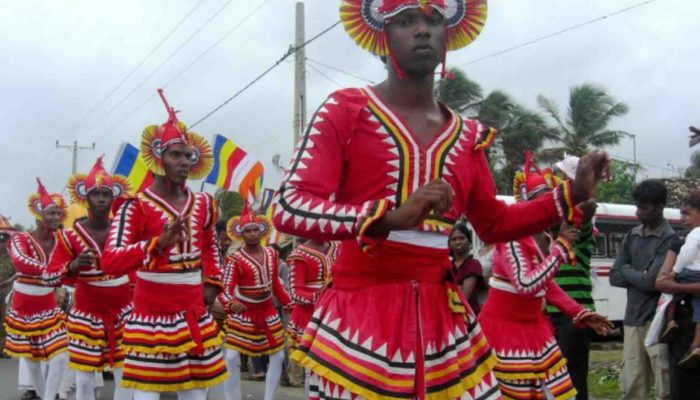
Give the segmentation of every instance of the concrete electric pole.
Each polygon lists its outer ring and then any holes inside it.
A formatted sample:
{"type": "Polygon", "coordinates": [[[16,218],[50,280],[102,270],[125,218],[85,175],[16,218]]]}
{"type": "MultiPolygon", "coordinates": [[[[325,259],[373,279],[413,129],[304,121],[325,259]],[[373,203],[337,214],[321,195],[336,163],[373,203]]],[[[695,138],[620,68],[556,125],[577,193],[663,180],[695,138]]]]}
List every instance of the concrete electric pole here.
{"type": "Polygon", "coordinates": [[[295,73],[294,96],[294,141],[293,146],[296,146],[301,137],[306,124],[306,64],[305,49],[302,47],[305,41],[305,36],[304,3],[300,1],[296,3],[295,45],[296,50],[295,57],[295,73]]]}
{"type": "Polygon", "coordinates": [[[73,152],[72,159],[72,174],[75,174],[77,171],[77,155],[80,150],[95,150],[95,145],[94,141],[90,146],[79,146],[76,140],[72,145],[60,145],[58,139],[56,142],[56,148],[64,148],[69,150],[73,152]]]}

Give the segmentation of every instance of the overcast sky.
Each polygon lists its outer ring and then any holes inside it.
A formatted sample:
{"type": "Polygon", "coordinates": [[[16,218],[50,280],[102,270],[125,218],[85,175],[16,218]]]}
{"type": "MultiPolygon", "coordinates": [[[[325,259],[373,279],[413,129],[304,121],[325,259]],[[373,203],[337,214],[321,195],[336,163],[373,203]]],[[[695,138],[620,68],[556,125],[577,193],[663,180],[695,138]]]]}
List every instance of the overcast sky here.
{"type": "MultiPolygon", "coordinates": [[[[27,226],[32,222],[25,205],[27,196],[35,190],[34,176],[41,176],[50,191],[62,191],[71,169],[71,152],[55,148],[55,141],[85,145],[96,142],[96,150],[79,153],[79,171],[86,172],[99,154],[106,153],[106,165],[110,167],[122,140],[138,145],[143,126],[165,122],[166,114],[154,91],[162,86],[183,122],[194,123],[279,59],[294,40],[294,0],[179,0],[65,1],[5,0],[0,6],[0,53],[4,56],[0,70],[0,136],[2,183],[0,213],[27,226]],[[194,12],[104,103],[99,102],[138,65],[196,5],[194,12]],[[262,4],[261,9],[187,70],[191,63],[262,4]]],[[[688,125],[700,125],[700,71],[700,0],[659,0],[627,12],[520,49],[465,66],[464,71],[487,91],[500,88],[534,109],[539,93],[554,98],[564,110],[570,87],[586,82],[599,84],[631,108],[629,115],[614,122],[612,127],[636,134],[638,159],[646,169],[640,175],[658,177],[675,175],[689,164],[688,125]]],[[[293,64],[290,59],[279,66],[250,89],[194,129],[209,139],[216,133],[224,134],[266,165],[265,186],[275,188],[281,177],[272,165],[271,158],[279,153],[285,161],[291,156],[293,109],[293,64]]],[[[486,27],[474,45],[448,55],[448,65],[458,66],[519,44],[616,11],[642,0],[509,0],[491,1],[486,27]]],[[[339,25],[307,47],[307,57],[377,82],[386,74],[380,61],[359,49],[339,25]]],[[[367,82],[314,64],[325,76],[313,69],[308,69],[308,109],[312,112],[327,94],[341,86],[364,86],[367,82]]],[[[306,0],[308,38],[338,20],[338,0],[306,0]]],[[[633,153],[631,140],[624,140],[620,146],[609,150],[615,156],[631,160],[633,153]]]]}

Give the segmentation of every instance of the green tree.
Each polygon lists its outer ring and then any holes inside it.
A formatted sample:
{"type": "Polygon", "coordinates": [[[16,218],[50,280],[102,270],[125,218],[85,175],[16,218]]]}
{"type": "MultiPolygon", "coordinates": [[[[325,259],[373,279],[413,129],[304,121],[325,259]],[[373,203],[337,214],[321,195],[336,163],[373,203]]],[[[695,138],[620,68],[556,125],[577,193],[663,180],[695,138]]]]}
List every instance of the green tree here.
{"type": "Polygon", "coordinates": [[[634,170],[634,164],[627,163],[619,161],[612,160],[610,164],[610,172],[612,180],[608,182],[603,182],[599,184],[596,192],[595,197],[598,202],[628,204],[633,204],[632,193],[635,187],[634,170]]]}
{"type": "Polygon", "coordinates": [[[552,133],[557,136],[557,141],[562,144],[562,149],[567,153],[580,156],[588,152],[589,146],[600,148],[618,144],[622,135],[628,135],[623,131],[608,129],[613,118],[622,116],[628,113],[629,107],[624,103],[618,102],[603,89],[594,85],[586,83],[572,88],[570,93],[566,119],[563,118],[556,104],[550,99],[542,95],[538,96],[538,103],[551,117],[555,121],[556,125],[552,133]]]}
{"type": "Polygon", "coordinates": [[[524,154],[526,150],[538,151],[543,146],[545,138],[552,138],[551,130],[544,119],[538,114],[517,103],[506,92],[499,90],[494,90],[484,97],[482,88],[475,82],[471,80],[461,71],[457,69],[451,69],[454,79],[443,79],[437,84],[436,94],[439,99],[453,109],[466,116],[473,117],[486,125],[495,128],[499,131],[493,146],[486,151],[499,193],[504,194],[512,194],[512,181],[514,174],[524,161],[524,154]]]}
{"type": "Polygon", "coordinates": [[[219,220],[223,220],[226,221],[236,215],[240,215],[244,205],[245,201],[239,193],[235,192],[226,191],[222,189],[217,189],[214,197],[218,203],[219,211],[219,220]]]}
{"type": "Polygon", "coordinates": [[[685,171],[685,177],[692,179],[700,179],[700,152],[694,152],[691,157],[691,165],[685,171]]]}
{"type": "Polygon", "coordinates": [[[436,86],[435,91],[436,97],[452,109],[460,113],[464,112],[468,109],[473,107],[482,100],[482,89],[480,85],[467,77],[465,73],[458,69],[454,68],[450,70],[453,75],[452,79],[441,79],[436,86]]]}

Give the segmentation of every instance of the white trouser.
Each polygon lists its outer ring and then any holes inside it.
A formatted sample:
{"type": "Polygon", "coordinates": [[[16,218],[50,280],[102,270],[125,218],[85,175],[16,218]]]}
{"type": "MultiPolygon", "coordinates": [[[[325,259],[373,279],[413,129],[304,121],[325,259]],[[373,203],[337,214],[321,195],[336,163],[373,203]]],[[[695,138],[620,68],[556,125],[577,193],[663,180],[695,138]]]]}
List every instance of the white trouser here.
{"type": "MultiPolygon", "coordinates": [[[[177,392],[178,400],[206,400],[206,389],[202,388],[192,389],[177,392]]],[[[133,400],[159,400],[161,393],[159,392],[150,392],[138,390],[133,390],[133,400]]]]}
{"type": "MultiPolygon", "coordinates": [[[[95,388],[97,385],[97,380],[98,376],[94,372],[76,371],[76,400],[95,400],[95,388]]],[[[114,378],[115,392],[114,390],[113,400],[132,400],[133,390],[122,387],[121,383],[123,372],[123,368],[114,368],[112,371],[114,378]]]]}
{"type": "Polygon", "coordinates": [[[42,362],[36,361],[26,360],[26,363],[28,375],[37,394],[43,399],[48,399],[52,400],[56,397],[68,359],[68,353],[64,352],[55,356],[48,361],[48,370],[45,378],[42,370],[42,362]]]}

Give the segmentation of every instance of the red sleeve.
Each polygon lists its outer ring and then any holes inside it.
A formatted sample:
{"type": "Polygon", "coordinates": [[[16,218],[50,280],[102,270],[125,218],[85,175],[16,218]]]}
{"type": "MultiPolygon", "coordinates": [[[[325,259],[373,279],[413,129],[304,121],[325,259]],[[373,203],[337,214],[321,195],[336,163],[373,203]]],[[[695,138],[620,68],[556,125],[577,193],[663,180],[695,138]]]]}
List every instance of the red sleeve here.
{"type": "Polygon", "coordinates": [[[53,249],[46,267],[43,272],[43,278],[46,286],[59,287],[63,283],[72,286],[75,284],[75,279],[71,277],[66,277],[69,265],[77,256],[77,255],[71,244],[70,240],[62,229],[55,233],[56,244],[53,249]]]}
{"type": "Polygon", "coordinates": [[[27,241],[28,239],[23,235],[29,235],[28,234],[17,234],[13,235],[9,246],[9,255],[16,272],[26,275],[35,275],[40,277],[42,276],[44,264],[30,255],[27,241]]]}
{"type": "Polygon", "coordinates": [[[106,247],[101,258],[101,267],[106,274],[118,277],[145,266],[150,269],[156,267],[156,260],[167,263],[167,249],[161,254],[157,254],[155,248],[158,237],[148,238],[144,240],[141,238],[140,223],[145,217],[138,199],[129,199],[121,205],[116,213],[111,225],[106,247]]]}
{"type": "Polygon", "coordinates": [[[342,204],[334,201],[333,195],[338,190],[342,173],[345,147],[348,143],[350,133],[362,107],[347,98],[348,93],[336,92],[329,97],[314,115],[305,134],[298,145],[294,157],[273,204],[273,221],[278,230],[291,234],[308,238],[324,240],[345,240],[357,238],[362,245],[374,243],[374,239],[364,236],[368,227],[387,212],[390,206],[387,200],[370,200],[360,205],[342,204]]]}
{"type": "Polygon", "coordinates": [[[483,150],[477,150],[474,159],[474,171],[473,175],[475,180],[471,186],[464,212],[480,238],[487,243],[505,242],[515,240],[541,232],[559,222],[564,218],[570,221],[574,221],[578,215],[571,198],[570,181],[563,182],[552,191],[534,200],[521,202],[510,206],[496,198],[496,187],[485,156],[483,150]]]}
{"type": "Polygon", "coordinates": [[[291,299],[298,304],[313,305],[315,301],[315,291],[308,290],[306,283],[306,271],[308,267],[307,261],[302,256],[292,255],[287,260],[289,266],[290,292],[291,299]]]}
{"type": "Polygon", "coordinates": [[[223,270],[224,271],[223,278],[223,289],[218,296],[219,302],[223,305],[225,309],[228,309],[231,302],[235,301],[234,290],[238,282],[238,269],[236,263],[236,258],[233,256],[228,256],[225,260],[223,270]]]}
{"type": "Polygon", "coordinates": [[[545,299],[547,303],[553,305],[563,313],[573,319],[575,323],[579,321],[584,314],[588,313],[588,310],[576,302],[559,286],[552,280],[550,280],[546,288],[545,299]]]}
{"type": "Polygon", "coordinates": [[[205,283],[217,286],[222,289],[224,288],[222,277],[220,253],[218,243],[216,239],[215,225],[217,218],[217,206],[215,200],[208,194],[204,194],[207,206],[207,214],[203,233],[202,250],[201,259],[202,257],[202,265],[205,281],[205,283]]]}
{"type": "Polygon", "coordinates": [[[558,239],[552,242],[549,255],[541,262],[536,264],[532,262],[532,256],[519,241],[515,241],[505,244],[505,258],[509,264],[504,269],[509,279],[518,293],[526,295],[535,295],[541,290],[546,288],[561,264],[570,263],[573,258],[573,252],[570,243],[558,239]]]}
{"type": "Polygon", "coordinates": [[[476,277],[483,282],[483,271],[481,263],[477,259],[472,258],[464,263],[456,272],[456,283],[461,285],[463,281],[469,277],[476,277]]]}
{"type": "Polygon", "coordinates": [[[272,251],[273,255],[273,263],[272,270],[273,274],[270,278],[272,281],[272,291],[277,300],[278,300],[279,304],[285,307],[289,306],[292,302],[287,292],[284,288],[281,279],[279,275],[279,259],[276,251],[272,251]]]}

